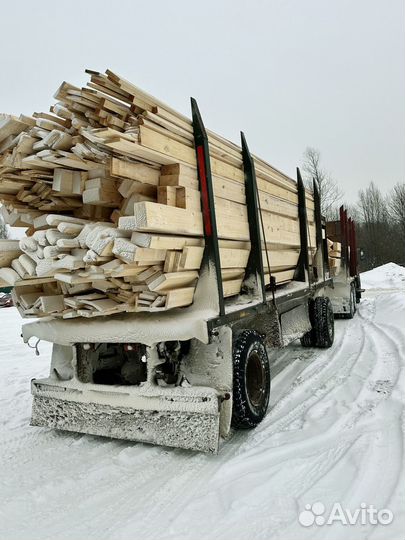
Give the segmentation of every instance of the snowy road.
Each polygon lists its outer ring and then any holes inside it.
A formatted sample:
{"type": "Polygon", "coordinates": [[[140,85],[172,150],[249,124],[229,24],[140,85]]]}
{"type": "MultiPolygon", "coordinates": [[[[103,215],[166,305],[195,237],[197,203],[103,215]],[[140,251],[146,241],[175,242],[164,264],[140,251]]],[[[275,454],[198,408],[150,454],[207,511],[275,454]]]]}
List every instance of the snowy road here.
{"type": "MultiPolygon", "coordinates": [[[[404,280],[392,281],[389,289],[369,290],[353,321],[337,320],[335,342],[332,349],[323,351],[291,346],[272,359],[272,391],[270,412],[258,428],[250,432],[237,432],[223,444],[219,455],[213,456],[30,427],[30,378],[47,374],[50,346],[41,342],[39,358],[18,339],[21,321],[14,308],[0,310],[0,454],[0,539],[68,539],[87,538],[108,539],[205,539],[358,540],[368,538],[375,540],[402,540],[405,536],[404,422],[405,310],[404,280]],[[362,503],[392,510],[395,519],[388,525],[299,525],[298,517],[306,503],[323,502],[327,512],[334,502],[354,511],[362,503]]],[[[382,276],[375,276],[375,287],[382,276]]]]}

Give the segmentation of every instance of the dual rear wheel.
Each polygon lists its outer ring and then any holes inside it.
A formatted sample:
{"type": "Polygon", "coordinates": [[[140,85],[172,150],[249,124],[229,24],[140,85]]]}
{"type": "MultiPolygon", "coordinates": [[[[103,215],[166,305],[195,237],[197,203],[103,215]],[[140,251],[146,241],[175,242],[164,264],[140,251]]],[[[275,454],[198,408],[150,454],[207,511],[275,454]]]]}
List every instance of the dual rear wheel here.
{"type": "Polygon", "coordinates": [[[331,302],[328,297],[317,297],[309,302],[309,316],[312,328],[301,339],[302,346],[307,347],[311,347],[328,348],[332,346],[334,339],[334,316],[331,302]]]}

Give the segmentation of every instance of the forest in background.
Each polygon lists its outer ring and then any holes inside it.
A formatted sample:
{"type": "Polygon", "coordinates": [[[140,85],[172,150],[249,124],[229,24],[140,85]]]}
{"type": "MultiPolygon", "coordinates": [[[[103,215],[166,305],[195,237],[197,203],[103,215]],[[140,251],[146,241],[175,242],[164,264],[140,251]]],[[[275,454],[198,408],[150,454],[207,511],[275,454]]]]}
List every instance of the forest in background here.
{"type": "Polygon", "coordinates": [[[377,185],[372,180],[367,188],[359,191],[356,203],[349,204],[345,203],[344,194],[340,187],[338,182],[321,164],[321,155],[317,149],[310,147],[305,150],[302,168],[308,186],[312,189],[312,179],[317,179],[321,196],[322,212],[327,221],[339,220],[339,207],[343,204],[348,211],[348,215],[356,221],[357,243],[359,251],[359,261],[360,271],[366,271],[386,263],[391,262],[405,266],[405,182],[398,182],[388,194],[384,195],[377,185]]]}

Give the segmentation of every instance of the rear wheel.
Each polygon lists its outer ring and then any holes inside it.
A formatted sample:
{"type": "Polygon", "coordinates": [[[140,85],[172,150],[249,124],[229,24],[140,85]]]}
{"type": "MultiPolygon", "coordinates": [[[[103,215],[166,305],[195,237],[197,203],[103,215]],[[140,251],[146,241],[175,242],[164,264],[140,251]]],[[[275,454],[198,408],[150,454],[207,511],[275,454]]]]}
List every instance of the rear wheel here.
{"type": "Polygon", "coordinates": [[[361,289],[361,282],[360,277],[358,274],[355,278],[354,285],[355,290],[356,304],[360,303],[362,294],[361,289]]]}
{"type": "Polygon", "coordinates": [[[261,422],[267,411],[270,394],[270,371],[269,362],[265,346],[262,338],[258,332],[251,330],[243,330],[234,342],[233,353],[233,400],[232,425],[237,428],[246,429],[252,428],[261,422]]]}
{"type": "Polygon", "coordinates": [[[315,335],[315,347],[328,348],[332,346],[334,339],[334,318],[332,306],[329,297],[318,297],[314,299],[313,310],[313,328],[315,335]]]}
{"type": "Polygon", "coordinates": [[[315,334],[313,329],[309,331],[300,338],[301,345],[304,347],[314,347],[315,345],[315,334]]]}

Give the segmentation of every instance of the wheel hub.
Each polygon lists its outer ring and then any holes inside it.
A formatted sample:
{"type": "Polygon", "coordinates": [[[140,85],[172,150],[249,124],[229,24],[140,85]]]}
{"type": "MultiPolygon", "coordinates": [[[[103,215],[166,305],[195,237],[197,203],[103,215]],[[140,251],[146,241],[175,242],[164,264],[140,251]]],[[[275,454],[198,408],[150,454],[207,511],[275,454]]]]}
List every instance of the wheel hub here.
{"type": "Polygon", "coordinates": [[[265,394],[265,381],[266,377],[264,368],[261,361],[260,357],[256,351],[252,351],[248,359],[246,370],[246,382],[247,396],[250,403],[253,407],[261,407],[265,394]]]}

